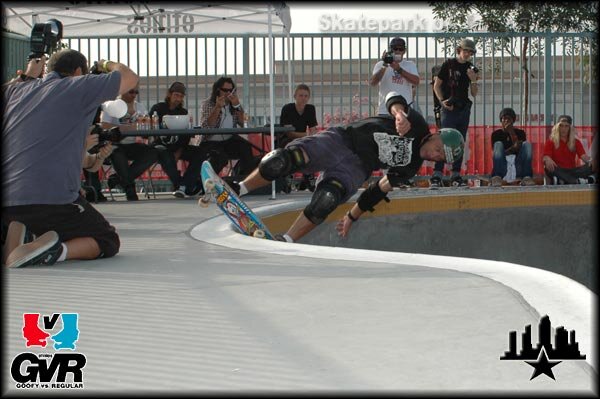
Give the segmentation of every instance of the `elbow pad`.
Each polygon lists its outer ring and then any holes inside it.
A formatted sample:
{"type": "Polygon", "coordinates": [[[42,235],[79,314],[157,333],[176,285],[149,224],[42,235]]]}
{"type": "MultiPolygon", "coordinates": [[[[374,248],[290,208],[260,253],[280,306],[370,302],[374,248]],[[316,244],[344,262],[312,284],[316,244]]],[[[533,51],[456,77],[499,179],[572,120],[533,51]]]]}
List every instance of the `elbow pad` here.
{"type": "Polygon", "coordinates": [[[368,211],[373,213],[374,209],[374,206],[379,203],[384,198],[386,202],[390,202],[389,198],[387,198],[387,194],[383,192],[379,186],[378,182],[372,182],[368,187],[361,195],[358,200],[358,205],[360,209],[364,212],[368,211]]]}

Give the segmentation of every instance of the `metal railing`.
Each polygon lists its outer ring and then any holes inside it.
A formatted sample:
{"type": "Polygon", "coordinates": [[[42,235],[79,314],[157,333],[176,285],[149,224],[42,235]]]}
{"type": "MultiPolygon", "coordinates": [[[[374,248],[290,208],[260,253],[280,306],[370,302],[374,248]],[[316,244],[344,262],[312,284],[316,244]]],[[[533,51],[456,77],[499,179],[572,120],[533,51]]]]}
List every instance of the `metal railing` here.
{"type": "MultiPolygon", "coordinates": [[[[555,116],[564,113],[572,115],[577,125],[598,125],[594,111],[597,106],[596,54],[592,54],[591,43],[597,39],[589,33],[471,33],[478,44],[478,50],[473,62],[481,69],[480,93],[475,99],[471,125],[492,125],[496,123],[499,110],[506,106],[514,107],[522,124],[545,125],[553,123],[555,116]],[[523,115],[523,96],[525,89],[521,59],[524,40],[529,43],[526,51],[529,82],[527,93],[529,98],[527,115],[523,115]]],[[[432,67],[455,55],[455,45],[464,34],[421,33],[377,35],[340,33],[336,34],[298,34],[274,37],[275,107],[277,115],[283,105],[293,101],[291,94],[296,84],[305,83],[312,87],[311,103],[315,104],[320,123],[325,125],[339,123],[376,113],[378,88],[367,85],[372,69],[392,36],[401,36],[408,42],[406,58],[416,62],[421,79],[416,91],[416,100],[429,122],[433,121],[433,100],[430,83],[432,67]]],[[[69,47],[81,51],[90,62],[102,58],[116,60],[128,65],[141,76],[140,99],[148,108],[165,97],[167,87],[174,81],[180,80],[188,87],[187,106],[197,122],[201,102],[210,95],[211,85],[220,75],[229,75],[236,81],[245,107],[255,125],[267,123],[268,108],[269,66],[267,61],[268,39],[266,35],[198,35],[188,37],[168,38],[157,36],[139,36],[118,38],[88,37],[63,40],[69,47]]],[[[4,33],[3,72],[6,80],[18,68],[23,68],[28,50],[28,40],[4,33]]]]}

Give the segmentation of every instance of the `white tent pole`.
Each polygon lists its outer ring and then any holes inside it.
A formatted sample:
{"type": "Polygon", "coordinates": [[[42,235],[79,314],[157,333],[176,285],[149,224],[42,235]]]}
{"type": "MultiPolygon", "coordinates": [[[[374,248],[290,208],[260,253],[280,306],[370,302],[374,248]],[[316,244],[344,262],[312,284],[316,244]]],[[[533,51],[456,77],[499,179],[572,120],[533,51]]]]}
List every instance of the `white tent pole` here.
{"type": "MultiPolygon", "coordinates": [[[[269,47],[269,64],[270,66],[269,81],[270,117],[270,123],[271,145],[271,150],[275,149],[274,123],[275,119],[274,114],[274,77],[273,46],[272,19],[271,12],[272,14],[271,5],[269,2],[268,7],[268,25],[269,47]]],[[[275,179],[272,183],[272,195],[271,199],[276,199],[276,183],[275,179]]]]}
{"type": "Polygon", "coordinates": [[[288,74],[288,98],[291,102],[293,96],[292,77],[292,64],[291,60],[292,56],[290,53],[292,50],[291,43],[291,39],[289,31],[287,33],[287,42],[288,74]]]}

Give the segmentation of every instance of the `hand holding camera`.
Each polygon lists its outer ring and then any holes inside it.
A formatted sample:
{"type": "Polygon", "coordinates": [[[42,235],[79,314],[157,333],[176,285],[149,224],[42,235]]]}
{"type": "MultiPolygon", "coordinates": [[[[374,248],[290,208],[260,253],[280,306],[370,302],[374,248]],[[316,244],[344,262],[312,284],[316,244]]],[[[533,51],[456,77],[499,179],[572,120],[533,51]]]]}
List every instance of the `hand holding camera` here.
{"type": "Polygon", "coordinates": [[[467,70],[467,75],[471,81],[471,82],[475,82],[478,80],[478,76],[479,70],[475,65],[471,65],[467,70]]]}
{"type": "Polygon", "coordinates": [[[122,140],[121,132],[119,127],[114,127],[108,130],[102,129],[100,125],[96,124],[90,133],[90,136],[97,136],[97,139],[93,138],[89,140],[96,140],[97,144],[96,144],[88,150],[88,153],[92,154],[99,153],[100,149],[106,146],[111,143],[117,143],[122,140]]]}

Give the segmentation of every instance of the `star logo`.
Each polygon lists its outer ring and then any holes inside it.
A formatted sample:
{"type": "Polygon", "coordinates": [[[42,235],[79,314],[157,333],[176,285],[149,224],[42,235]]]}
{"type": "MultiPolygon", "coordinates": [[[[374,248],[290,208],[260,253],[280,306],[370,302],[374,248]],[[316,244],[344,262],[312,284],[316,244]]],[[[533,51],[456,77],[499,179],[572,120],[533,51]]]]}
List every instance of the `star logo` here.
{"type": "Polygon", "coordinates": [[[542,374],[545,374],[554,380],[556,380],[551,369],[562,361],[554,362],[550,362],[548,358],[544,347],[542,347],[539,353],[537,360],[533,362],[526,361],[526,363],[532,366],[535,370],[530,379],[531,380],[542,374]]]}

